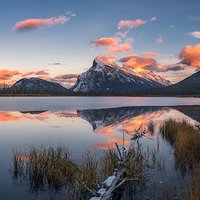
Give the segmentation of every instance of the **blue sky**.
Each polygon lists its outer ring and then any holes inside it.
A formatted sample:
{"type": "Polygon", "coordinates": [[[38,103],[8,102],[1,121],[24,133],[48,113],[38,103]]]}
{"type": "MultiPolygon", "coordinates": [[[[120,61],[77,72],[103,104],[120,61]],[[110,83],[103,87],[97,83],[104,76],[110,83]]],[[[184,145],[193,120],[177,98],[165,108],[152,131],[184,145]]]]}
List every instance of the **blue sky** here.
{"type": "MultiPolygon", "coordinates": [[[[196,37],[191,37],[190,32],[200,32],[200,1],[196,0],[170,0],[166,1],[162,0],[142,0],[138,1],[130,0],[103,0],[99,1],[89,0],[75,0],[73,1],[63,0],[1,0],[0,15],[0,70],[16,70],[23,72],[45,70],[52,75],[57,76],[63,74],[78,74],[90,67],[95,56],[108,53],[108,49],[100,46],[91,45],[90,41],[106,37],[119,37],[115,34],[120,31],[116,25],[122,20],[131,20],[133,21],[137,19],[148,20],[146,24],[128,30],[127,38],[131,39],[132,50],[120,53],[115,53],[117,58],[120,58],[127,55],[141,55],[145,52],[155,52],[158,54],[155,59],[162,64],[174,64],[180,61],[177,57],[180,51],[189,44],[194,45],[198,44],[200,39],[196,37]],[[65,23],[29,31],[16,31],[15,28],[16,23],[24,21],[28,19],[44,19],[66,15],[67,11],[77,15],[72,17],[65,23]],[[155,42],[159,37],[162,38],[160,43],[156,44],[155,42]],[[149,21],[152,17],[156,17],[155,21],[149,22],[149,21]],[[52,63],[61,63],[61,65],[52,65],[52,63]]],[[[188,69],[177,72],[177,80],[193,72],[196,68],[186,68],[188,69]]],[[[160,73],[170,79],[170,72],[160,73]]]]}

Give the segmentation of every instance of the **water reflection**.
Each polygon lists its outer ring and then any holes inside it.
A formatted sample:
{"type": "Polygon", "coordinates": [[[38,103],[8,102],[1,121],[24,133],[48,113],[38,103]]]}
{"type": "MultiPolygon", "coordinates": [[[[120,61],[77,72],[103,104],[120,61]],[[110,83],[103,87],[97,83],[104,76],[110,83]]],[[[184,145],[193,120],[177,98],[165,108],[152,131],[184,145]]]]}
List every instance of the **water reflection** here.
{"type": "Polygon", "coordinates": [[[131,107],[129,108],[119,108],[100,110],[86,110],[78,111],[78,115],[83,119],[87,120],[92,126],[93,130],[96,134],[101,135],[107,137],[107,142],[97,142],[91,146],[102,149],[106,149],[113,148],[116,141],[119,144],[130,144],[130,137],[126,137],[129,136],[133,136],[140,127],[144,130],[146,138],[154,139],[158,137],[158,133],[160,128],[164,121],[171,118],[178,121],[187,120],[190,124],[195,125],[199,124],[199,122],[189,116],[197,116],[193,113],[198,111],[196,107],[193,112],[190,107],[190,114],[186,115],[178,110],[185,110],[184,107],[173,108],[167,107],[131,107]],[[152,124],[154,128],[153,132],[148,129],[152,124]],[[122,139],[122,134],[126,136],[122,139]]]}
{"type": "MultiPolygon", "coordinates": [[[[165,181],[172,190],[175,185],[180,183],[183,184],[182,179],[178,178],[174,168],[175,164],[173,159],[172,148],[164,142],[160,136],[159,132],[159,128],[165,120],[172,118],[180,121],[184,119],[193,125],[200,125],[200,106],[157,107],[147,107],[131,107],[85,110],[63,110],[57,111],[47,110],[31,111],[0,112],[0,124],[1,128],[0,141],[0,156],[2,161],[0,164],[0,168],[2,172],[0,183],[2,189],[0,192],[0,196],[4,195],[8,199],[14,199],[16,194],[19,199],[35,199],[35,197],[31,195],[27,196],[27,191],[23,188],[17,188],[13,187],[8,170],[10,166],[11,156],[12,149],[19,148],[23,149],[30,145],[55,144],[69,146],[72,153],[80,156],[84,152],[89,151],[101,153],[106,149],[114,147],[114,143],[129,145],[136,130],[141,126],[147,132],[146,137],[141,140],[142,144],[150,145],[155,149],[156,149],[160,156],[167,160],[166,167],[167,177],[165,181]],[[147,130],[152,123],[154,126],[154,133],[147,130]],[[173,182],[174,184],[169,184],[173,182]]],[[[159,183],[160,180],[163,180],[163,174],[158,175],[158,172],[151,172],[155,182],[159,183]]]]}
{"type": "MultiPolygon", "coordinates": [[[[80,118],[86,121],[91,125],[93,132],[97,134],[98,139],[94,142],[90,144],[91,147],[99,149],[106,149],[113,148],[115,143],[127,145],[131,142],[130,138],[135,134],[137,129],[140,127],[146,132],[145,137],[150,139],[154,139],[158,137],[159,128],[163,123],[166,120],[170,118],[180,121],[185,120],[194,126],[198,126],[200,121],[200,106],[182,106],[177,107],[134,107],[112,108],[108,109],[86,110],[74,110],[50,111],[44,110],[38,111],[4,112],[0,112],[0,122],[7,122],[20,121],[24,123],[31,121],[37,122],[38,121],[48,124],[50,128],[58,128],[65,124],[66,119],[71,119],[75,123],[80,123],[80,118]],[[149,127],[152,125],[154,127],[154,131],[149,131],[149,127]],[[53,125],[49,124],[53,123],[53,125]]],[[[82,120],[81,123],[85,123],[82,120]]]]}

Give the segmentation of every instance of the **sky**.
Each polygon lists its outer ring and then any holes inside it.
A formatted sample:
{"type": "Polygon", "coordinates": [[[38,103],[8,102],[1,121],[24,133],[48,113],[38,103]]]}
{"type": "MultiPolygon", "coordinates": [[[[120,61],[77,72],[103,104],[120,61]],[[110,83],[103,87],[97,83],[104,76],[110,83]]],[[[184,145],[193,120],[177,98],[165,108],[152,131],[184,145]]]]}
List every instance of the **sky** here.
{"type": "Polygon", "coordinates": [[[153,70],[153,72],[160,75],[174,83],[179,81],[192,74],[198,70],[200,66],[200,0],[194,0],[103,0],[99,1],[89,0],[17,0],[0,0],[0,83],[12,84],[17,80],[23,77],[27,78],[33,76],[59,82],[66,86],[74,83],[78,75],[90,68],[95,57],[100,55],[110,59],[120,64],[135,68],[141,68],[147,70],[153,70]]]}

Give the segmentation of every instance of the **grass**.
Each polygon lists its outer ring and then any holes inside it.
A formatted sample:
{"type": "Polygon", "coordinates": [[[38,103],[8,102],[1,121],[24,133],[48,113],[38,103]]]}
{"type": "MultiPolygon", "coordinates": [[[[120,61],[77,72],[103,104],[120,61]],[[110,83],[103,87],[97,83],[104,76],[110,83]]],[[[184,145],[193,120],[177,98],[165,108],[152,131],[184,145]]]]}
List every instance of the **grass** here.
{"type": "Polygon", "coordinates": [[[192,185],[192,187],[189,192],[189,200],[199,200],[200,198],[200,166],[197,168],[196,168],[193,174],[192,185]]]}
{"type": "MultiPolygon", "coordinates": [[[[57,191],[63,188],[67,188],[69,199],[88,199],[92,195],[87,190],[87,188],[94,189],[98,189],[98,185],[115,171],[118,166],[119,159],[117,150],[111,150],[105,151],[101,157],[97,159],[96,157],[90,153],[83,154],[81,161],[74,161],[69,152],[64,146],[56,147],[46,147],[42,146],[40,147],[31,147],[24,153],[17,151],[13,151],[13,175],[16,180],[25,181],[29,186],[29,190],[32,192],[38,192],[51,189],[52,190],[57,191]]],[[[146,157],[149,155],[143,153],[141,149],[131,146],[124,154],[124,160],[126,165],[129,170],[126,174],[127,178],[133,180],[127,184],[134,186],[135,184],[138,188],[139,183],[134,180],[140,180],[144,182],[147,180],[145,168],[154,159],[146,157]]]]}
{"type": "Polygon", "coordinates": [[[188,123],[186,121],[178,122],[175,121],[170,119],[170,120],[166,121],[162,127],[161,128],[161,133],[163,138],[171,144],[174,149],[174,151],[176,162],[177,167],[181,170],[181,172],[189,171],[191,175],[192,179],[192,185],[188,192],[187,197],[188,198],[179,198],[182,199],[195,200],[199,200],[200,198],[200,131],[195,129],[188,123]]]}
{"type": "Polygon", "coordinates": [[[59,147],[55,148],[51,147],[46,148],[41,146],[38,150],[36,147],[31,147],[28,153],[23,154],[18,152],[14,152],[13,157],[13,173],[16,178],[25,178],[29,180],[30,186],[30,191],[36,192],[44,189],[44,186],[58,190],[63,185],[72,179],[77,172],[78,168],[74,161],[71,158],[68,150],[63,147],[59,147]]]}
{"type": "Polygon", "coordinates": [[[179,168],[182,170],[186,170],[189,166],[189,168],[193,168],[194,166],[200,162],[200,131],[195,129],[188,123],[186,121],[178,122],[175,121],[170,119],[171,120],[166,121],[164,125],[161,127],[161,131],[162,137],[172,145],[175,151],[175,156],[178,169],[179,168]]]}

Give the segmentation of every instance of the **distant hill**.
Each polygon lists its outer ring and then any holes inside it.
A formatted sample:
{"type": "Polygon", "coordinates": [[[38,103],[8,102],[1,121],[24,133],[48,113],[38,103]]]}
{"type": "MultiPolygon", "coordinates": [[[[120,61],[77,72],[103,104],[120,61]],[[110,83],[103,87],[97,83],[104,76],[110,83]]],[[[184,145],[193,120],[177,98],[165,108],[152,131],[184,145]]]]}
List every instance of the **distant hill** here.
{"type": "Polygon", "coordinates": [[[43,94],[52,95],[56,95],[61,94],[59,95],[69,94],[70,92],[70,91],[59,84],[57,83],[51,82],[38,78],[34,78],[26,79],[28,78],[23,78],[16,82],[10,89],[11,93],[16,94],[43,94]]]}
{"type": "Polygon", "coordinates": [[[163,88],[153,89],[152,90],[140,91],[139,95],[145,94],[148,95],[166,96],[199,96],[200,94],[200,71],[192,75],[177,83],[163,88]]]}
{"type": "Polygon", "coordinates": [[[173,94],[189,94],[187,95],[192,94],[200,94],[200,71],[198,71],[198,72],[177,83],[170,86],[166,88],[168,92],[171,92],[173,94]]]}

